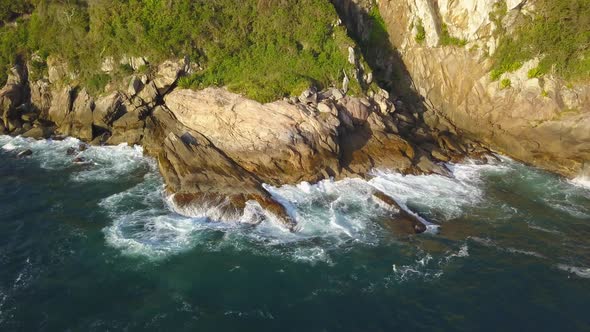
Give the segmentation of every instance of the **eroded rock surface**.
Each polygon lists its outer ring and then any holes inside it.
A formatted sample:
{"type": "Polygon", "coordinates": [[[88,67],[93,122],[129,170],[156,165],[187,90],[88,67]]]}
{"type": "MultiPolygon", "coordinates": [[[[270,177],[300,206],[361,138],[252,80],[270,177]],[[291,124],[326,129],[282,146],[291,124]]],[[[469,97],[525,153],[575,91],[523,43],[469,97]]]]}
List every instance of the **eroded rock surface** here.
{"type": "Polygon", "coordinates": [[[56,83],[63,74],[63,65],[52,62],[50,69],[54,83],[45,79],[27,83],[26,74],[15,73],[1,93],[3,110],[2,131],[37,138],[47,137],[55,131],[59,135],[72,135],[92,144],[142,144],[146,153],[156,158],[171,200],[179,213],[189,214],[199,207],[214,206],[219,220],[233,219],[242,212],[248,201],[256,201],[265,212],[278,218],[290,230],[296,230],[296,224],[283,206],[276,201],[262,184],[277,186],[304,181],[315,182],[323,179],[355,176],[364,177],[375,167],[408,173],[445,173],[437,163],[441,160],[450,160],[464,154],[459,147],[452,151],[440,132],[433,132],[403,107],[394,105],[384,90],[362,98],[348,96],[336,87],[323,91],[308,90],[299,97],[262,104],[221,88],[209,88],[198,91],[176,88],[176,82],[189,66],[184,60],[164,62],[154,74],[139,81],[136,76],[130,77],[124,89],[93,97],[85,89],[56,83]]]}
{"type": "MultiPolygon", "coordinates": [[[[534,1],[506,0],[507,13],[499,23],[492,20],[495,5],[501,1],[475,0],[383,0],[376,3],[385,23],[393,53],[377,53],[372,61],[381,71],[384,78],[395,77],[397,81],[412,87],[413,92],[423,98],[425,110],[415,110],[431,128],[455,133],[459,136],[476,140],[495,150],[527,163],[570,177],[579,176],[590,162],[590,84],[582,82],[569,84],[557,77],[546,75],[542,78],[528,77],[528,71],[536,66],[539,60],[532,59],[515,72],[505,73],[495,81],[491,79],[492,60],[488,54],[493,54],[498,44],[497,24],[501,25],[503,33],[510,33],[517,22],[528,19],[534,11],[534,1]],[[442,45],[443,25],[448,34],[466,45],[442,45]],[[416,39],[418,26],[424,29],[423,41],[416,39]],[[503,80],[510,83],[509,87],[501,85],[503,80]]],[[[368,15],[375,3],[367,0],[333,0],[348,28],[355,33],[361,43],[369,41],[372,23],[368,15]]]]}

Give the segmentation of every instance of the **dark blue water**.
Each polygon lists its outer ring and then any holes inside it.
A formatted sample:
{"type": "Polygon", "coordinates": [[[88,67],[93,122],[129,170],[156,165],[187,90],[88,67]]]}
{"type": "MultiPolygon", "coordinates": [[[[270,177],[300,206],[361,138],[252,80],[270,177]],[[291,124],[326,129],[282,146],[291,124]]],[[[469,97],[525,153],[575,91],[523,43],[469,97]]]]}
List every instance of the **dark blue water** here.
{"type": "Polygon", "coordinates": [[[371,181],[352,180],[268,189],[288,206],[302,227],[296,235],[286,231],[255,204],[249,205],[244,215],[224,223],[215,222],[215,207],[203,207],[181,212],[193,218],[172,212],[162,194],[162,182],[152,161],[143,158],[139,149],[120,147],[89,149],[82,154],[96,164],[91,166],[73,165],[65,150],[77,141],[49,142],[0,137],[0,331],[100,331],[104,330],[295,331],[590,331],[590,274],[590,189],[507,160],[491,165],[453,165],[454,179],[432,176],[406,176],[379,171],[371,181]],[[371,198],[371,189],[377,187],[442,226],[416,237],[396,233],[396,227],[387,223],[387,211],[371,198]],[[29,147],[34,153],[29,159],[14,158],[17,151],[29,147]]]}

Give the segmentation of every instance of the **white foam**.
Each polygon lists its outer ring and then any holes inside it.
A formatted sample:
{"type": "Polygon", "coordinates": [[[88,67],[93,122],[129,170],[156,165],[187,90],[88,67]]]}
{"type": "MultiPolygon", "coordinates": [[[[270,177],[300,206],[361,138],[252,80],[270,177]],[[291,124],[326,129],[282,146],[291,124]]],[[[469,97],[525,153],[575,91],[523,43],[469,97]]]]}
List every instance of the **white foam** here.
{"type": "Polygon", "coordinates": [[[445,257],[445,260],[448,261],[454,258],[461,258],[468,257],[469,255],[469,248],[467,244],[463,244],[459,249],[457,252],[454,252],[450,254],[445,257]]]}
{"type": "Polygon", "coordinates": [[[155,163],[150,159],[143,157],[143,149],[139,146],[130,147],[124,143],[116,146],[107,146],[91,147],[77,154],[78,157],[82,157],[93,163],[93,167],[83,168],[72,176],[72,180],[79,182],[102,181],[116,181],[122,177],[131,175],[138,170],[150,168],[155,169],[155,163]]]}
{"type": "Polygon", "coordinates": [[[374,245],[378,243],[382,229],[370,217],[384,212],[370,199],[372,188],[366,182],[359,180],[347,180],[338,182],[324,181],[316,185],[303,184],[278,188],[267,187],[275,196],[289,204],[300,229],[294,233],[290,232],[278,221],[263,210],[257,202],[248,202],[244,213],[232,219],[225,215],[221,216],[226,222],[220,223],[216,217],[220,217],[219,210],[214,204],[180,209],[170,204],[179,214],[170,212],[166,207],[150,209],[151,203],[138,210],[136,206],[130,209],[126,208],[140,197],[152,202],[161,196],[161,183],[146,180],[135,187],[107,198],[99,204],[110,213],[115,222],[104,230],[108,243],[128,254],[147,256],[156,259],[193,248],[198,245],[206,245],[208,250],[217,250],[221,248],[231,248],[235,250],[246,250],[263,255],[281,255],[297,261],[311,263],[322,262],[332,264],[331,251],[351,244],[374,245]],[[208,236],[214,231],[221,231],[225,234],[221,240],[209,241],[208,236]]]}
{"type": "Polygon", "coordinates": [[[578,277],[585,278],[590,278],[590,268],[580,267],[573,266],[565,264],[558,264],[557,267],[561,270],[577,275],[578,277]]]}
{"type": "Polygon", "coordinates": [[[162,198],[161,183],[153,183],[111,196],[100,204],[105,208],[115,211],[113,224],[105,229],[108,242],[127,253],[143,255],[157,258],[193,248],[198,245],[206,245],[208,250],[231,248],[235,250],[246,250],[263,255],[281,255],[300,262],[333,264],[331,251],[344,249],[352,245],[376,246],[384,237],[385,231],[375,220],[391,212],[373,198],[374,188],[379,189],[394,198],[403,209],[421,219],[427,226],[427,232],[436,233],[438,227],[407,207],[409,203],[437,216],[440,222],[460,215],[465,206],[480,202],[482,194],[478,188],[482,172],[503,171],[503,166],[469,164],[449,166],[456,178],[448,178],[437,175],[409,176],[383,171],[375,171],[373,179],[366,181],[359,179],[347,179],[339,181],[325,180],[313,185],[305,182],[295,185],[287,185],[279,187],[265,186],[275,199],[283,204],[299,226],[296,233],[290,232],[255,202],[248,202],[244,213],[240,215],[229,215],[222,213],[219,206],[223,201],[180,208],[172,203],[169,197],[165,199],[168,209],[150,211],[146,205],[147,212],[128,211],[121,208],[140,197],[153,197],[152,202],[162,198]],[[207,232],[220,231],[224,234],[222,240],[208,241],[207,232]],[[200,237],[202,241],[194,240],[200,237]]]}
{"type": "MultiPolygon", "coordinates": [[[[371,185],[395,199],[402,208],[422,219],[424,219],[407,207],[411,205],[429,211],[429,214],[435,216],[443,221],[455,218],[462,214],[466,206],[471,206],[483,200],[483,193],[480,188],[483,181],[483,176],[491,172],[505,172],[509,170],[508,166],[501,164],[486,164],[482,165],[470,162],[465,164],[449,164],[448,167],[454,177],[447,177],[439,175],[404,175],[387,171],[377,170],[373,172],[374,178],[369,181],[371,185]]],[[[426,220],[425,225],[431,224],[426,220]]]]}
{"type": "Polygon", "coordinates": [[[420,279],[421,280],[432,280],[441,277],[443,273],[442,268],[449,260],[435,259],[429,254],[420,253],[413,263],[409,264],[392,264],[392,275],[385,277],[386,287],[402,282],[420,279]]]}
{"type": "Polygon", "coordinates": [[[16,149],[17,147],[17,146],[11,143],[8,143],[2,146],[2,147],[4,150],[11,151],[16,149]]]}
{"type": "Polygon", "coordinates": [[[586,189],[590,189],[590,176],[579,176],[575,178],[571,180],[570,179],[570,183],[579,187],[585,188],[586,189]]]}
{"type": "Polygon", "coordinates": [[[69,137],[62,140],[54,140],[48,139],[36,140],[31,138],[0,136],[0,146],[7,151],[19,151],[28,149],[32,151],[31,159],[39,163],[41,168],[53,170],[71,170],[71,180],[78,182],[109,181],[117,181],[126,176],[132,175],[139,170],[156,169],[155,163],[151,159],[143,157],[143,149],[139,146],[131,147],[124,143],[117,146],[89,146],[83,151],[76,151],[76,155],[68,155],[67,151],[71,148],[77,149],[82,142],[77,139],[69,137]],[[75,157],[81,157],[90,162],[90,165],[78,165],[72,162],[75,157]]]}
{"type": "Polygon", "coordinates": [[[529,256],[540,258],[547,258],[541,254],[538,253],[533,251],[520,249],[508,247],[504,249],[504,250],[510,253],[516,254],[520,254],[524,255],[529,256]]]}
{"type": "MultiPolygon", "coordinates": [[[[95,163],[91,167],[72,165],[73,156],[67,156],[66,151],[81,144],[79,140],[71,138],[60,141],[27,139],[19,137],[0,136],[0,146],[6,151],[33,149],[32,160],[36,160],[45,168],[70,171],[70,180],[78,182],[116,181],[122,178],[144,176],[137,186],[104,199],[99,205],[112,217],[113,223],[103,230],[109,244],[128,254],[146,256],[158,259],[203,245],[212,251],[230,247],[236,250],[247,250],[264,255],[284,255],[296,261],[314,263],[333,263],[332,252],[356,245],[375,246],[385,238],[386,231],[375,221],[391,212],[371,195],[377,189],[392,197],[407,212],[413,214],[427,225],[427,233],[437,233],[438,226],[428,221],[444,222],[461,216],[465,210],[484,201],[483,185],[486,176],[514,171],[521,167],[506,158],[499,162],[481,165],[471,162],[447,165],[453,177],[434,175],[407,175],[376,169],[371,180],[347,179],[340,181],[325,180],[315,184],[303,183],[278,187],[265,186],[275,199],[283,204],[298,225],[297,232],[291,233],[272,215],[268,213],[255,201],[248,202],[243,213],[232,215],[223,214],[219,206],[222,202],[180,208],[170,203],[170,198],[163,195],[163,184],[153,160],[144,157],[142,148],[123,145],[108,147],[90,147],[77,155],[95,163]],[[211,240],[211,234],[223,232],[222,239],[211,240]]],[[[578,206],[559,200],[560,196],[550,196],[551,192],[562,192],[575,188],[552,183],[556,188],[540,198],[552,205],[584,218],[586,211],[579,211],[578,206]]],[[[453,258],[468,254],[466,245],[464,250],[451,254],[453,258]]],[[[502,208],[511,215],[519,212],[508,205],[502,208]]]]}
{"type": "Polygon", "coordinates": [[[552,230],[550,229],[544,228],[533,223],[528,222],[527,224],[529,228],[543,232],[552,234],[561,235],[562,235],[562,233],[556,230],[552,230]]]}

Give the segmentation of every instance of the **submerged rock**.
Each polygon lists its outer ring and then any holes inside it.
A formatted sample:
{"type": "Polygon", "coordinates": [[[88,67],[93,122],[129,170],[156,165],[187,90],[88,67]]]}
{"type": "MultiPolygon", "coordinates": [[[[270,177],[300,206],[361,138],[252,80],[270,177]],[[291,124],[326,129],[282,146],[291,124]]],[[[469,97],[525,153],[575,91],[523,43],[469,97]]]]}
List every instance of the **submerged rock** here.
{"type": "Polygon", "coordinates": [[[72,162],[75,164],[83,166],[87,166],[94,165],[94,161],[93,163],[92,160],[90,160],[84,157],[77,157],[72,160],[72,162]]]}
{"type": "MultiPolygon", "coordinates": [[[[197,214],[204,214],[207,209],[208,217],[214,221],[226,221],[235,222],[240,220],[242,216],[247,202],[251,200],[259,203],[263,210],[282,223],[283,226],[292,232],[296,230],[296,224],[283,206],[266,194],[261,195],[257,194],[238,194],[227,196],[223,196],[207,194],[183,193],[176,193],[171,196],[171,201],[176,212],[189,216],[197,214]]],[[[260,219],[255,222],[260,222],[260,219]]]]}
{"type": "Polygon", "coordinates": [[[17,154],[17,158],[22,158],[30,156],[33,154],[33,151],[29,149],[27,149],[22,151],[17,154]]]}
{"type": "Polygon", "coordinates": [[[392,220],[388,221],[386,226],[392,229],[399,234],[408,234],[413,233],[417,234],[425,232],[427,228],[420,219],[404,210],[394,199],[380,191],[373,192],[373,198],[380,202],[388,208],[394,211],[392,220]]]}

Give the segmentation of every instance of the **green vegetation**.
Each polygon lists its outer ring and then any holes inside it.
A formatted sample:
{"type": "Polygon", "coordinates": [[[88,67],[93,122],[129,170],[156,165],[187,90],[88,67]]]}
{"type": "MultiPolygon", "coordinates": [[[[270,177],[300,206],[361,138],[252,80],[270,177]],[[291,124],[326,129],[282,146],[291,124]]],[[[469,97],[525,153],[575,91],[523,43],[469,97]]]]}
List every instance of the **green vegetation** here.
{"type": "MultiPolygon", "coordinates": [[[[19,54],[28,57],[34,52],[50,55],[65,61],[78,78],[78,83],[98,92],[116,75],[125,75],[131,68],[119,68],[110,77],[100,72],[100,65],[107,56],[117,60],[125,56],[145,56],[154,64],[166,59],[189,56],[192,62],[199,63],[203,70],[183,79],[181,85],[185,87],[199,88],[212,85],[222,85],[260,101],[268,101],[290,94],[297,94],[312,84],[320,88],[340,83],[345,69],[350,75],[352,67],[347,61],[348,47],[355,44],[347,37],[344,27],[334,25],[338,17],[329,0],[274,1],[270,0],[175,0],[107,0],[95,1],[73,0],[36,0],[30,19],[23,20],[15,26],[0,27],[0,81],[5,80],[5,73],[19,54]]],[[[22,12],[21,8],[29,8],[29,2],[21,0],[0,0],[2,4],[13,4],[7,12],[22,12]]],[[[375,28],[374,39],[383,38],[375,28]]],[[[351,86],[352,91],[361,89],[356,86],[351,86]]],[[[383,32],[385,23],[381,20],[383,32]]]]}
{"type": "Polygon", "coordinates": [[[502,36],[505,31],[502,24],[502,21],[508,12],[507,4],[505,0],[501,0],[493,4],[493,9],[490,14],[490,21],[495,23],[496,28],[495,32],[496,34],[502,36]]]}
{"type": "MultiPolygon", "coordinates": [[[[586,0],[535,0],[535,17],[526,19],[517,26],[515,32],[509,35],[503,33],[503,37],[494,55],[495,65],[491,75],[493,80],[499,78],[502,73],[513,71],[518,68],[525,62],[536,57],[540,57],[540,65],[528,74],[535,78],[548,73],[553,73],[568,80],[587,80],[590,76],[590,2],[586,0]]],[[[500,21],[505,12],[505,4],[503,11],[500,7],[492,19],[500,21]]]]}
{"type": "Polygon", "coordinates": [[[490,76],[491,74],[491,79],[494,81],[498,80],[501,76],[503,74],[507,72],[513,72],[521,68],[523,64],[523,62],[519,61],[509,62],[511,61],[504,61],[501,67],[496,64],[496,65],[492,70],[490,76]]]}
{"type": "Polygon", "coordinates": [[[0,25],[3,25],[32,10],[33,7],[30,1],[16,0],[0,0],[0,25]]]}
{"type": "Polygon", "coordinates": [[[527,77],[530,79],[534,78],[538,78],[542,77],[544,73],[540,67],[537,67],[530,69],[527,74],[527,77]]]}
{"type": "Polygon", "coordinates": [[[369,13],[369,16],[372,22],[372,27],[369,36],[369,42],[373,45],[377,45],[381,44],[381,45],[389,43],[389,36],[387,31],[387,27],[384,20],[380,14],[378,7],[375,3],[369,13]]]}
{"type": "Polygon", "coordinates": [[[467,41],[464,39],[462,39],[451,36],[448,30],[448,27],[444,22],[441,27],[441,33],[440,44],[443,46],[455,46],[462,47],[466,45],[467,41]]]}
{"type": "Polygon", "coordinates": [[[27,47],[28,31],[26,24],[20,21],[14,26],[7,26],[0,28],[0,84],[4,84],[6,80],[8,71],[11,66],[17,59],[17,55],[23,52],[26,52],[27,47]]]}
{"type": "Polygon", "coordinates": [[[420,44],[424,43],[426,36],[425,27],[424,29],[423,23],[421,19],[418,19],[416,26],[415,24],[416,30],[415,41],[420,44]]]}
{"type": "Polygon", "coordinates": [[[98,73],[88,77],[85,81],[84,84],[87,88],[90,93],[97,93],[103,90],[107,84],[111,81],[111,76],[107,74],[99,73],[98,73]]]}
{"type": "Polygon", "coordinates": [[[509,79],[503,79],[500,83],[500,89],[506,89],[511,87],[511,80],[509,79]]]}

